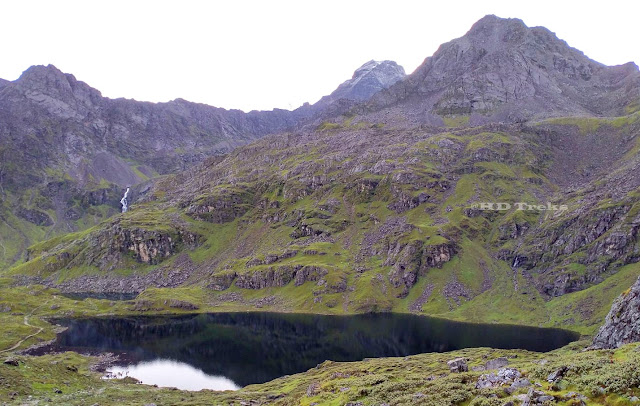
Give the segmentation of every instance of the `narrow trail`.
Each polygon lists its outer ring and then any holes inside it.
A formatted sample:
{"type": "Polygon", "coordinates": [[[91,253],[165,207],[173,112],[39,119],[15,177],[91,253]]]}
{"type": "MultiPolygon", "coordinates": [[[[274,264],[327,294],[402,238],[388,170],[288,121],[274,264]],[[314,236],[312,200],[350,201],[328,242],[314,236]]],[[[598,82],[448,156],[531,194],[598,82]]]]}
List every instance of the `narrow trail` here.
{"type": "Polygon", "coordinates": [[[48,303],[48,301],[33,309],[29,314],[24,316],[23,324],[29,327],[38,328],[38,331],[27,336],[17,342],[16,344],[9,348],[4,350],[0,350],[0,354],[9,352],[14,350],[18,348],[27,340],[41,333],[45,329],[42,327],[38,327],[34,326],[29,323],[29,317],[33,316],[34,312],[48,303]]]}

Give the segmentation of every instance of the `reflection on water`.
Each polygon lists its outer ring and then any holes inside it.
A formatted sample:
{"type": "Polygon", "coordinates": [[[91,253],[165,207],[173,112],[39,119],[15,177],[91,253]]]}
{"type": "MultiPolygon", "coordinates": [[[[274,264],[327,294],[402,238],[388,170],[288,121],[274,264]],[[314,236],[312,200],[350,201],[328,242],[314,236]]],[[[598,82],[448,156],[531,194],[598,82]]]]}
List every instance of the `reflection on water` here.
{"type": "Polygon", "coordinates": [[[221,376],[212,376],[208,375],[201,370],[193,367],[185,363],[163,359],[155,359],[157,360],[143,362],[138,364],[126,366],[116,366],[112,367],[107,370],[107,378],[122,378],[127,376],[135,378],[145,384],[151,385],[155,384],[161,387],[174,387],[183,390],[199,390],[203,389],[220,390],[236,390],[240,387],[229,379],[221,376]]]}
{"type": "Polygon", "coordinates": [[[469,324],[406,314],[370,314],[350,316],[332,316],[266,313],[220,313],[194,315],[76,319],[60,320],[59,323],[70,327],[58,337],[57,346],[63,349],[125,353],[132,364],[148,361],[171,359],[187,364],[208,375],[226,377],[239,386],[265,382],[279,377],[304,371],[326,360],[343,361],[361,360],[368,357],[401,356],[430,352],[441,352],[470,347],[517,348],[535,351],[550,351],[577,339],[579,335],[564,330],[502,325],[469,324]]]}

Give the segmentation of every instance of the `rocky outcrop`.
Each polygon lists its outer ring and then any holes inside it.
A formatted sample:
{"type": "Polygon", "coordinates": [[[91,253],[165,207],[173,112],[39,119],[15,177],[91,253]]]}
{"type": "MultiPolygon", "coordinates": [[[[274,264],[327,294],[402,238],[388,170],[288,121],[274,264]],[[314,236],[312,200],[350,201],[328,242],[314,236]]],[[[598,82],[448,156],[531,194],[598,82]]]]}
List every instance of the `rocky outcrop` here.
{"type": "Polygon", "coordinates": [[[627,291],[615,300],[611,309],[606,318],[605,323],[600,329],[593,341],[593,345],[600,348],[616,348],[624,344],[640,341],[640,278],[628,291],[627,291]]]}
{"type": "Polygon", "coordinates": [[[414,208],[428,201],[430,196],[426,193],[422,192],[415,196],[411,196],[406,193],[399,192],[395,201],[389,204],[388,207],[389,209],[394,211],[397,213],[401,213],[414,208]]]}
{"type": "Polygon", "coordinates": [[[280,266],[273,266],[261,269],[256,269],[242,274],[238,274],[235,283],[236,287],[247,289],[261,289],[269,287],[281,287],[286,285],[292,281],[297,271],[301,269],[303,265],[282,265],[280,266]]]}
{"type": "Polygon", "coordinates": [[[53,220],[51,218],[48,214],[36,209],[19,208],[16,213],[19,217],[39,226],[50,226],[53,224],[53,220]]]}
{"type": "Polygon", "coordinates": [[[468,372],[468,368],[467,359],[463,358],[457,358],[446,362],[449,367],[451,372],[457,373],[464,372],[468,372]]]}
{"type": "Polygon", "coordinates": [[[446,262],[450,261],[457,251],[453,243],[436,244],[432,245],[428,241],[415,240],[408,243],[403,243],[399,241],[394,244],[390,244],[387,253],[387,258],[384,264],[392,267],[389,277],[389,281],[396,287],[403,285],[408,289],[412,287],[416,283],[420,273],[424,273],[427,269],[441,266],[446,262]]]}
{"type": "Polygon", "coordinates": [[[222,271],[222,272],[211,275],[208,279],[207,287],[214,290],[219,291],[225,290],[230,287],[237,276],[237,273],[233,271],[222,271]]]}
{"type": "Polygon", "coordinates": [[[282,260],[286,259],[291,258],[297,255],[298,251],[296,250],[290,250],[284,252],[280,254],[269,254],[262,258],[254,258],[246,262],[246,267],[248,268],[260,265],[269,265],[282,260]]]}
{"type": "Polygon", "coordinates": [[[156,265],[184,250],[193,249],[200,244],[200,236],[177,224],[167,224],[167,228],[155,228],[135,227],[119,219],[110,224],[108,228],[103,228],[90,233],[83,237],[59,245],[48,251],[28,251],[28,258],[45,258],[43,272],[50,273],[72,267],[95,267],[101,270],[111,270],[124,264],[126,255],[139,263],[149,265],[156,265]]]}
{"type": "Polygon", "coordinates": [[[324,268],[319,266],[307,265],[297,271],[294,278],[294,282],[295,286],[299,286],[303,284],[308,281],[318,281],[325,276],[330,272],[324,268]]]}
{"type": "Polygon", "coordinates": [[[111,243],[108,253],[118,252],[123,253],[128,252],[132,252],[137,261],[148,264],[157,264],[174,255],[182,247],[189,248],[193,248],[198,245],[198,235],[187,231],[181,230],[176,233],[155,230],[135,229],[116,227],[108,238],[111,243]]]}
{"type": "MultiPolygon", "coordinates": [[[[522,406],[545,405],[555,401],[555,397],[546,393],[542,391],[531,388],[525,397],[522,402],[522,406]]],[[[577,404],[582,404],[581,402],[577,404]]]]}
{"type": "Polygon", "coordinates": [[[531,385],[529,381],[523,380],[519,380],[522,376],[521,372],[514,368],[501,368],[495,373],[484,374],[479,377],[476,385],[476,389],[481,389],[502,386],[508,385],[511,387],[523,387],[531,385]]]}
{"type": "MultiPolygon", "coordinates": [[[[212,287],[216,290],[223,290],[230,285],[230,280],[235,280],[235,285],[241,288],[248,289],[261,289],[269,287],[280,287],[288,285],[293,279],[295,286],[299,286],[308,281],[312,281],[320,283],[324,281],[323,277],[329,273],[329,270],[323,267],[312,265],[281,265],[254,269],[246,273],[238,274],[224,273],[224,281],[215,283],[212,287]]],[[[326,286],[331,292],[342,291],[337,286],[326,286]]],[[[327,285],[326,280],[322,285],[327,285]]]]}
{"type": "Polygon", "coordinates": [[[292,238],[296,239],[304,237],[318,236],[323,234],[324,232],[321,230],[314,229],[312,226],[304,224],[300,224],[290,235],[292,238]]]}
{"type": "Polygon", "coordinates": [[[623,201],[616,205],[603,207],[581,207],[574,212],[565,213],[552,222],[536,228],[524,239],[524,243],[518,252],[518,266],[528,270],[537,279],[539,291],[548,296],[554,297],[577,291],[602,281],[607,275],[615,272],[619,266],[635,262],[639,259],[635,247],[640,227],[640,217],[631,210],[632,203],[623,201]],[[572,272],[568,266],[571,262],[576,262],[585,267],[583,272],[572,272]]]}
{"type": "Polygon", "coordinates": [[[232,221],[236,218],[240,217],[253,207],[253,194],[250,190],[240,189],[225,189],[218,190],[213,194],[206,197],[196,202],[189,204],[186,211],[188,215],[198,220],[214,223],[226,223],[232,221]]]}

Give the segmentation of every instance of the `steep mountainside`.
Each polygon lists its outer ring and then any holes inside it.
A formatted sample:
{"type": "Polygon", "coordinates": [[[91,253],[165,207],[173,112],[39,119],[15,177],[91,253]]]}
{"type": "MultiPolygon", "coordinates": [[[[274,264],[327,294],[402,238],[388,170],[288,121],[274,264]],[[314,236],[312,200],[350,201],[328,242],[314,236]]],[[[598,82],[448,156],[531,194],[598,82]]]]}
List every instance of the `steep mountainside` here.
{"type": "Polygon", "coordinates": [[[236,110],[227,110],[180,100],[157,104],[121,99],[114,100],[102,97],[100,92],[51,66],[35,66],[30,68],[15,82],[0,82],[0,225],[0,267],[13,263],[21,257],[27,246],[49,236],[86,228],[119,211],[121,198],[125,187],[138,184],[150,178],[188,168],[210,156],[220,154],[265,135],[290,129],[331,107],[333,103],[355,100],[392,84],[403,74],[402,68],[389,61],[366,69],[362,67],[329,98],[312,106],[306,105],[294,111],[277,110],[244,112],[236,110]],[[392,66],[396,69],[385,70],[385,66],[392,66]]]}
{"type": "Polygon", "coordinates": [[[362,103],[336,103],[331,110],[338,115],[321,122],[319,116],[293,131],[269,136],[198,165],[193,170],[157,179],[139,192],[129,211],[87,230],[51,239],[28,248],[27,260],[6,272],[24,283],[39,282],[69,291],[145,291],[140,299],[150,307],[175,294],[224,308],[232,306],[334,313],[389,310],[441,315],[466,320],[568,326],[591,334],[603,320],[612,301],[640,275],[638,232],[640,212],[638,167],[640,163],[640,75],[637,66],[606,67],[585,57],[544,28],[528,28],[520,21],[487,16],[478,22],[464,37],[445,44],[414,73],[362,103]]]}

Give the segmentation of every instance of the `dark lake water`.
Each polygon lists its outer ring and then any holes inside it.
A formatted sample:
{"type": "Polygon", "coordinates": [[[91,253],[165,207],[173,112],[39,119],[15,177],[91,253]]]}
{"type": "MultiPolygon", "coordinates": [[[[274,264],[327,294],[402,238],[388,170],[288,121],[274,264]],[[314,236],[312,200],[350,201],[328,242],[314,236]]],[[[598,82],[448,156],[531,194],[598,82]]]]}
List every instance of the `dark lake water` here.
{"type": "Polygon", "coordinates": [[[304,371],[326,360],[341,361],[353,361],[373,357],[402,356],[430,352],[441,352],[470,347],[516,348],[537,351],[548,351],[565,345],[579,338],[577,334],[564,330],[502,325],[469,324],[404,314],[372,314],[349,316],[332,316],[267,313],[220,313],[164,317],[130,317],[57,320],[69,328],[58,337],[57,346],[63,349],[125,353],[128,364],[111,372],[126,374],[140,379],[145,383],[196,390],[204,388],[217,389],[233,389],[250,384],[266,382],[275,378],[304,371]]]}

